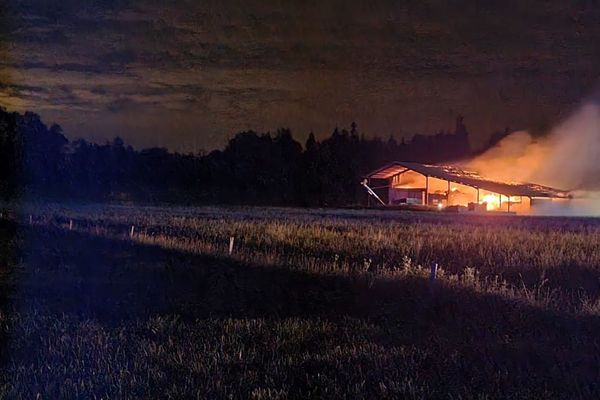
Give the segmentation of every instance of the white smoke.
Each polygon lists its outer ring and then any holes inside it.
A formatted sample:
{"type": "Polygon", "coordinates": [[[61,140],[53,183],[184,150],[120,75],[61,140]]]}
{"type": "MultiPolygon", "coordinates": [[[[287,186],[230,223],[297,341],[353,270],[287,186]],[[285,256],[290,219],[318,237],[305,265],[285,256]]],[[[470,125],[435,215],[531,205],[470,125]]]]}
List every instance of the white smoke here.
{"type": "Polygon", "coordinates": [[[577,192],[573,192],[573,198],[568,200],[554,200],[550,202],[538,204],[530,210],[529,215],[550,216],[578,216],[582,217],[591,216],[600,216],[600,192],[575,191],[577,192]]]}
{"type": "Polygon", "coordinates": [[[542,162],[536,170],[533,177],[541,183],[547,183],[557,187],[573,190],[600,190],[600,107],[595,101],[585,105],[553,130],[550,135],[544,142],[546,154],[542,162]]]}
{"type": "Polygon", "coordinates": [[[597,96],[587,100],[582,106],[561,123],[552,129],[548,135],[536,139],[528,131],[520,131],[512,133],[486,152],[468,163],[468,167],[492,178],[508,181],[533,182],[565,190],[571,190],[575,198],[567,202],[554,202],[536,207],[535,212],[546,215],[600,215],[600,106],[597,96]]]}

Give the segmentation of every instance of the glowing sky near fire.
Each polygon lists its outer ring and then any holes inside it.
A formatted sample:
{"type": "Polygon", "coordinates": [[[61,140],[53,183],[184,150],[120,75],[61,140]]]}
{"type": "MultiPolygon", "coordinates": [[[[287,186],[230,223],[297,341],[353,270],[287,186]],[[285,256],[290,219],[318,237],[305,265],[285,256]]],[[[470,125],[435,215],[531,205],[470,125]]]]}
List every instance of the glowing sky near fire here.
{"type": "Polygon", "coordinates": [[[536,137],[527,131],[517,131],[506,137],[495,146],[474,159],[465,162],[466,166],[479,171],[489,177],[505,181],[532,181],[571,191],[573,198],[570,202],[555,204],[549,203],[537,210],[538,213],[546,215],[579,215],[583,216],[600,215],[600,140],[600,90],[582,101],[578,109],[550,130],[547,135],[536,137]]]}
{"type": "Polygon", "coordinates": [[[598,95],[593,95],[582,102],[580,107],[543,137],[535,137],[526,131],[514,132],[484,154],[468,162],[468,166],[492,178],[507,181],[530,181],[569,190],[600,191],[600,121],[600,106],[598,95]]]}
{"type": "Polygon", "coordinates": [[[600,60],[597,44],[600,40],[600,7],[589,2],[523,1],[466,2],[329,1],[325,2],[235,1],[71,0],[18,0],[3,3],[0,18],[0,104],[20,111],[27,109],[40,113],[45,120],[62,124],[68,136],[102,140],[118,135],[136,146],[165,146],[177,150],[191,151],[221,147],[232,134],[242,129],[273,130],[282,126],[290,127],[300,141],[312,130],[321,138],[329,134],[335,125],[349,125],[354,119],[366,134],[405,136],[451,128],[456,114],[464,113],[474,144],[481,144],[493,132],[507,127],[537,131],[555,125],[597,82],[600,60]]]}

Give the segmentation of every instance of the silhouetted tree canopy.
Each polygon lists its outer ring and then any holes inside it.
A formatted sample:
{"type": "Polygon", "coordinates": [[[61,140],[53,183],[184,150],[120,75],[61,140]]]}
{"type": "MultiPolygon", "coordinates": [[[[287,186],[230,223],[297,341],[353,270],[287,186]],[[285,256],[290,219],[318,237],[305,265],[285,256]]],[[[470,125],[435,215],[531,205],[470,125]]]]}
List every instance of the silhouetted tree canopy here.
{"type": "MultiPolygon", "coordinates": [[[[135,150],[120,138],[101,144],[93,143],[80,139],[69,142],[58,125],[46,126],[37,114],[29,112],[21,114],[0,109],[0,196],[5,199],[20,197],[50,200],[71,200],[159,202],[170,202],[188,204],[241,204],[323,206],[337,206],[363,203],[366,196],[359,182],[364,174],[392,160],[424,162],[444,162],[466,158],[473,155],[462,116],[458,116],[454,132],[440,132],[434,135],[415,134],[411,140],[366,138],[353,121],[349,130],[336,127],[330,136],[319,142],[311,131],[304,147],[294,139],[289,129],[280,129],[274,133],[240,132],[231,139],[224,149],[198,155],[174,153],[162,148],[135,150]]],[[[489,144],[494,144],[505,131],[492,137],[489,144]]]]}

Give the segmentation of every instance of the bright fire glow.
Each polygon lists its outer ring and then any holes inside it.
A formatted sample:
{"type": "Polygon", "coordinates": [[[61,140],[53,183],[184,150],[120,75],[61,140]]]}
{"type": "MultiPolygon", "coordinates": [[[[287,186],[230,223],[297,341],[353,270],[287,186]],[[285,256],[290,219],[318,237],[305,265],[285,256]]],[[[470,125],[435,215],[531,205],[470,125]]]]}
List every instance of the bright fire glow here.
{"type": "Polygon", "coordinates": [[[489,194],[484,196],[483,197],[483,201],[482,199],[481,203],[487,203],[486,209],[489,210],[494,210],[499,208],[499,198],[497,195],[489,194]]]}

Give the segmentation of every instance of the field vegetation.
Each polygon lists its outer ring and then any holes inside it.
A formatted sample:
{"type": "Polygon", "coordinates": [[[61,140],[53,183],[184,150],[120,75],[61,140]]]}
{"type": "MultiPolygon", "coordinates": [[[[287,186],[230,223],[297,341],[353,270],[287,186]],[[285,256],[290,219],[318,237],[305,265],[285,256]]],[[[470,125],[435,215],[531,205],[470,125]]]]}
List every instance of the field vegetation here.
{"type": "Polygon", "coordinates": [[[351,210],[313,210],[274,208],[177,208],[106,206],[23,208],[7,214],[1,224],[0,305],[0,398],[235,398],[274,399],[299,398],[444,398],[467,399],[508,398],[599,398],[600,387],[600,221],[592,219],[479,216],[351,210]],[[431,277],[432,265],[439,266],[435,281],[431,277]]]}

